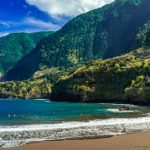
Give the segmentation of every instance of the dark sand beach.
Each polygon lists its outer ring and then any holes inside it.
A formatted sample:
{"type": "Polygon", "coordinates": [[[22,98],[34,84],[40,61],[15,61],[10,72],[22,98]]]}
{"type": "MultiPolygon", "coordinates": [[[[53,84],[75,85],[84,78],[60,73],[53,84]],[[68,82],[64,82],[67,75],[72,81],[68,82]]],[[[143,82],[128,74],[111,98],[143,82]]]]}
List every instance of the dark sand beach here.
{"type": "MultiPolygon", "coordinates": [[[[7,149],[9,150],[150,150],[150,139],[149,141],[150,136],[150,132],[143,132],[141,133],[137,133],[119,136],[112,137],[108,138],[92,139],[80,140],[73,140],[55,141],[50,141],[42,142],[38,143],[28,144],[14,148],[7,149]]],[[[0,148],[0,150],[7,150],[3,148],[2,148],[0,148]]]]}

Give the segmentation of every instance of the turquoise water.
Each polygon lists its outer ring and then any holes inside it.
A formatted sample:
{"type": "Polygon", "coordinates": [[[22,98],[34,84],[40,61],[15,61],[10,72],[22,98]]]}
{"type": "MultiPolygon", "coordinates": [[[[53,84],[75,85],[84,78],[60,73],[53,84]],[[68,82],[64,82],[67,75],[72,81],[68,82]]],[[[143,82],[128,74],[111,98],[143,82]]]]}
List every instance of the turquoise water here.
{"type": "Polygon", "coordinates": [[[130,111],[124,112],[120,112],[116,110],[122,106],[115,104],[92,104],[72,103],[67,103],[51,102],[47,100],[0,100],[0,124],[8,124],[6,125],[13,124],[17,124],[44,123],[59,122],[61,121],[82,120],[99,119],[111,118],[118,117],[136,117],[139,115],[143,114],[144,112],[141,107],[130,106],[130,111]]]}
{"type": "Polygon", "coordinates": [[[60,140],[65,139],[88,138],[110,136],[118,135],[148,130],[150,131],[150,112],[148,108],[138,107],[140,106],[127,105],[131,109],[128,111],[118,111],[123,105],[115,104],[93,104],[71,103],[65,103],[53,102],[46,100],[2,100],[1,98],[0,103],[0,146],[6,148],[15,147],[24,144],[33,142],[37,142],[47,140],[60,140]]]}

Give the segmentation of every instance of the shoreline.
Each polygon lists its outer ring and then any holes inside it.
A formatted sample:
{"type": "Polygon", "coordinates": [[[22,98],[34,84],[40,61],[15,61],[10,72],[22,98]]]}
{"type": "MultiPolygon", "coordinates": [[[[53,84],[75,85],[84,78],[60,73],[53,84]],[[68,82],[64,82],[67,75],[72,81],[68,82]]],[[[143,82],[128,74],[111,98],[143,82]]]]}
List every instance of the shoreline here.
{"type": "Polygon", "coordinates": [[[45,141],[36,143],[32,143],[24,145],[18,147],[10,148],[0,148],[0,150],[41,150],[41,149],[48,150],[50,149],[55,150],[78,150],[76,149],[83,150],[114,150],[112,149],[119,150],[149,150],[150,148],[150,141],[149,143],[150,132],[148,131],[146,132],[135,133],[129,134],[116,136],[104,138],[81,139],[71,140],[52,141],[45,141]]]}
{"type": "Polygon", "coordinates": [[[122,101],[123,100],[117,101],[109,100],[108,102],[102,101],[85,102],[77,101],[79,102],[73,101],[75,102],[64,100],[60,101],[56,100],[52,100],[52,99],[48,97],[46,98],[41,98],[43,97],[39,98],[34,98],[28,97],[30,98],[20,97],[0,97],[0,100],[10,100],[14,101],[18,100],[19,101],[29,100],[33,101],[31,100],[36,101],[36,100],[38,101],[42,101],[46,100],[50,102],[54,102],[59,103],[59,102],[64,103],[75,103],[90,104],[111,104],[122,105],[137,106],[146,107],[150,107],[150,104],[148,103],[142,102],[138,102],[122,101]]]}
{"type": "Polygon", "coordinates": [[[150,117],[142,117],[144,118],[126,119],[115,119],[97,120],[86,122],[67,122],[56,124],[49,124],[31,125],[15,126],[10,128],[5,126],[0,128],[0,145],[4,148],[8,148],[15,147],[21,145],[35,142],[54,141],[63,141],[75,139],[73,141],[84,139],[98,139],[96,138],[104,139],[105,136],[106,140],[108,137],[127,134],[132,133],[142,132],[146,131],[150,131],[150,117]]]}
{"type": "MultiPolygon", "coordinates": [[[[129,133],[134,133],[146,131],[150,131],[150,111],[143,108],[132,105],[130,110],[119,111],[120,106],[116,104],[110,104],[89,105],[85,105],[65,103],[53,103],[47,104],[47,101],[26,101],[13,103],[9,101],[6,102],[11,105],[15,103],[16,109],[16,113],[12,112],[6,111],[4,115],[2,113],[4,125],[0,125],[0,145],[3,148],[10,148],[20,146],[24,144],[46,141],[66,141],[70,139],[74,141],[78,140],[97,139],[107,138],[112,136],[128,134],[129,133]],[[31,113],[31,115],[21,112],[19,107],[24,108],[24,104],[28,106],[22,111],[31,113]],[[38,109],[36,111],[32,111],[35,105],[38,109]],[[88,117],[88,121],[84,118],[81,119],[82,115],[84,117],[88,117]],[[96,118],[95,115],[101,116],[101,118],[96,118]],[[77,115],[80,120],[75,120],[77,115]],[[92,119],[87,116],[90,114],[90,117],[95,117],[92,119]],[[54,121],[58,119],[63,121],[54,121]],[[41,108],[41,105],[45,107],[46,108],[41,108]],[[42,112],[41,116],[38,112],[42,112]],[[67,120],[72,118],[74,120],[67,120]],[[61,107],[61,110],[57,109],[61,107]],[[45,122],[49,120],[51,122],[45,122]],[[5,124],[5,122],[10,124],[5,124]]],[[[5,110],[8,110],[4,101],[1,106],[6,106],[5,110]]]]}

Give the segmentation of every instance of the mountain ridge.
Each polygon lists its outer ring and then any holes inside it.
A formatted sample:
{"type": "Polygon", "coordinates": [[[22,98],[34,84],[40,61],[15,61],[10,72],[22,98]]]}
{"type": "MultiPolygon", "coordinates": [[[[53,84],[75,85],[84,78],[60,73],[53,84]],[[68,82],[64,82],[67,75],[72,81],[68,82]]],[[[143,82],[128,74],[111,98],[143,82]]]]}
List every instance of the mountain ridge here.
{"type": "Polygon", "coordinates": [[[18,62],[16,66],[10,70],[6,76],[6,80],[22,80],[30,78],[32,74],[43,66],[52,67],[59,67],[65,69],[84,63],[90,60],[101,58],[109,58],[117,56],[128,52],[132,50],[132,47],[137,47],[133,43],[135,42],[136,38],[139,28],[143,26],[150,18],[150,0],[118,0],[103,7],[89,12],[78,16],[70,21],[61,29],[52,35],[44,39],[38,43],[37,47],[30,53],[18,62]],[[17,78],[16,75],[16,71],[17,73],[17,78]]]}
{"type": "Polygon", "coordinates": [[[47,36],[53,32],[43,32],[27,33],[23,32],[21,33],[12,33],[6,36],[0,37],[0,53],[1,57],[0,62],[0,72],[3,73],[1,72],[5,73],[16,64],[16,62],[32,50],[36,45],[43,37],[47,36]]]}

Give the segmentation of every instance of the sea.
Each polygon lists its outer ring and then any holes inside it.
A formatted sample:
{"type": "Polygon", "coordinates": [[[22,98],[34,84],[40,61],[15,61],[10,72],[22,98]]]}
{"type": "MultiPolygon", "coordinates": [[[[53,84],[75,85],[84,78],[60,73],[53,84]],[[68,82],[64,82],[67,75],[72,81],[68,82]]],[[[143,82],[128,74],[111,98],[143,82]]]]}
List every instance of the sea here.
{"type": "Polygon", "coordinates": [[[6,99],[0,99],[0,147],[7,148],[14,147],[25,144],[36,142],[51,140],[79,139],[88,138],[95,138],[108,137],[125,134],[136,132],[150,131],[150,108],[148,107],[131,105],[127,104],[120,104],[98,103],[78,103],[58,102],[54,102],[49,100],[43,99],[28,100],[6,99]],[[123,106],[127,106],[131,109],[124,111],[118,111],[123,106]]]}

